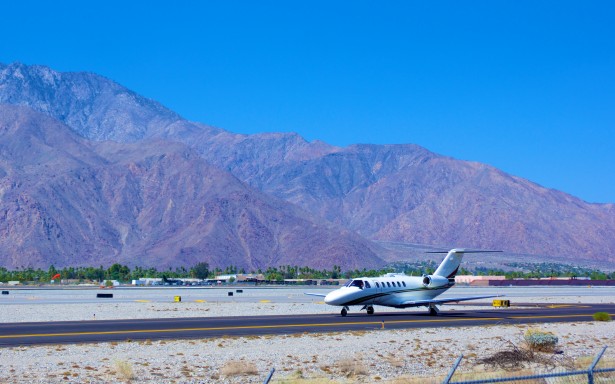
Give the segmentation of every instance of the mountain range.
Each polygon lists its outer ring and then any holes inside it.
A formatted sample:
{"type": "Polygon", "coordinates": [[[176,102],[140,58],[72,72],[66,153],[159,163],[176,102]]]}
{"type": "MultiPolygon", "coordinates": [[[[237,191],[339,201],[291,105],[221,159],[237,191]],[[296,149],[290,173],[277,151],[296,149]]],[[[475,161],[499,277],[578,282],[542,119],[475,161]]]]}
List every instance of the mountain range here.
{"type": "Polygon", "coordinates": [[[436,154],[414,144],[333,146],[320,141],[308,142],[295,133],[238,134],[187,120],[158,103],[137,94],[108,79],[92,73],[61,73],[47,67],[0,63],[0,263],[1,267],[127,264],[165,268],[205,261],[214,266],[234,265],[249,270],[284,265],[304,265],[319,268],[373,268],[411,256],[389,244],[417,244],[421,247],[461,247],[504,250],[518,256],[597,266],[613,266],[615,247],[615,205],[591,204],[563,192],[551,190],[481,163],[463,161],[436,154]]]}

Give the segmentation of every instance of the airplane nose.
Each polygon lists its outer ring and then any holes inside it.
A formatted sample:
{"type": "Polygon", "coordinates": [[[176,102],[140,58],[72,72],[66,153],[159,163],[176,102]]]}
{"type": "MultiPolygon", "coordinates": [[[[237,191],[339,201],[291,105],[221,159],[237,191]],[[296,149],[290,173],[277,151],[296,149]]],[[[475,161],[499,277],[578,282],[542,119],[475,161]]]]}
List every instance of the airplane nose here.
{"type": "Polygon", "coordinates": [[[325,298],[325,304],[327,304],[331,305],[333,300],[335,300],[335,296],[334,293],[336,292],[329,292],[325,298]]]}
{"type": "Polygon", "coordinates": [[[334,291],[327,294],[324,299],[324,302],[329,305],[336,305],[340,304],[338,302],[340,298],[340,292],[336,291],[334,291]]]}
{"type": "Polygon", "coordinates": [[[325,296],[324,301],[327,304],[331,304],[331,302],[333,299],[332,294],[330,293],[325,296]]]}

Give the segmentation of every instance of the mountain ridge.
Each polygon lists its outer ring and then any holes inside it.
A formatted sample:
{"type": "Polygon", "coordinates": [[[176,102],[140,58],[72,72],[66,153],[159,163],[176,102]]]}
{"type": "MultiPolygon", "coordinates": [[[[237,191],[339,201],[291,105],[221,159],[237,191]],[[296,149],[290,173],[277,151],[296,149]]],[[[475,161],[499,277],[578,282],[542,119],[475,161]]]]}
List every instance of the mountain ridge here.
{"type": "Polygon", "coordinates": [[[330,268],[337,262],[347,268],[357,268],[362,265],[375,267],[384,263],[373,250],[379,247],[347,231],[325,223],[317,223],[298,207],[254,190],[231,175],[210,165],[191,149],[180,143],[156,139],[137,143],[91,142],[78,136],[62,123],[25,107],[0,105],[0,168],[4,171],[0,183],[3,221],[0,225],[0,265],[15,267],[25,266],[42,267],[51,264],[59,267],[121,263],[131,265],[164,267],[193,265],[202,260],[218,267],[233,265],[241,268],[256,269],[276,265],[310,264],[315,267],[330,268]],[[13,143],[25,143],[29,152],[38,155],[26,165],[9,149],[13,143]],[[68,149],[57,156],[57,148],[68,149]],[[360,255],[354,259],[348,255],[360,255]]]}
{"type": "MultiPolygon", "coordinates": [[[[615,251],[615,206],[611,204],[592,204],[560,191],[552,190],[484,164],[464,161],[436,154],[415,144],[380,145],[358,144],[340,148],[320,141],[309,142],[295,133],[238,134],[186,120],[152,100],[143,98],[113,82],[97,75],[77,73],[66,75],[44,67],[33,69],[22,64],[0,65],[0,102],[24,105],[65,123],[78,134],[96,143],[107,140],[136,144],[149,140],[182,143],[215,168],[228,172],[254,189],[297,206],[317,221],[326,222],[364,239],[429,245],[446,244],[476,248],[504,249],[513,253],[556,256],[565,261],[612,262],[615,251]],[[82,103],[76,94],[85,87],[82,103]],[[44,82],[45,77],[55,80],[44,82]]],[[[398,260],[402,255],[379,251],[380,258],[389,261],[398,260]]]]}

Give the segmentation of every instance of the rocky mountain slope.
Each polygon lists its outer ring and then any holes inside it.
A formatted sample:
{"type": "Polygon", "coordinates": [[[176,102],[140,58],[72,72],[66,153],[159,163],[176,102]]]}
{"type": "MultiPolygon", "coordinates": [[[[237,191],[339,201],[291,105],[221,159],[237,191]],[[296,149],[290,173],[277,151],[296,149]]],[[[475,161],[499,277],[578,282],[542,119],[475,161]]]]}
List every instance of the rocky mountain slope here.
{"type": "MultiPolygon", "coordinates": [[[[104,139],[126,144],[159,141],[158,148],[171,148],[182,143],[207,163],[211,171],[228,172],[263,194],[291,203],[309,220],[341,228],[360,245],[370,249],[371,256],[344,254],[361,265],[364,257],[378,263],[375,253],[388,260],[403,257],[385,252],[365,239],[412,243],[502,249],[513,253],[554,256],[562,261],[612,263],[615,259],[615,207],[611,204],[590,204],[559,191],[549,190],[521,178],[515,177],[483,164],[461,161],[438,155],[416,145],[357,145],[341,148],[318,142],[307,142],[296,134],[276,133],[241,135],[187,121],[154,101],[141,97],[111,81],[93,74],[79,73],[59,73],[43,66],[0,65],[0,102],[25,106],[64,123],[81,136],[94,141],[84,141],[95,154],[116,165],[123,150],[107,152],[100,149],[104,139]]],[[[190,222],[176,220],[176,227],[190,226],[190,222]]],[[[262,241],[261,235],[254,235],[248,243],[262,241]]],[[[145,240],[151,244],[159,234],[145,240]]],[[[252,205],[251,199],[237,205],[252,205]]],[[[155,208],[164,212],[164,205],[155,208]]]]}
{"type": "MultiPolygon", "coordinates": [[[[461,161],[435,154],[415,145],[356,145],[345,148],[329,148],[329,153],[307,158],[291,158],[295,154],[273,156],[284,160],[255,169],[254,162],[244,160],[254,157],[250,152],[260,153],[269,147],[269,137],[243,136],[241,147],[251,150],[231,157],[212,155],[228,145],[214,139],[200,146],[211,150],[199,152],[209,161],[229,170],[239,178],[264,191],[299,205],[316,215],[348,228],[370,239],[425,244],[457,244],[485,249],[502,249],[518,253],[559,256],[563,259],[602,261],[612,260],[615,250],[615,210],[613,204],[590,204],[560,191],[550,190],[524,179],[509,175],[494,168],[480,163],[461,161]]],[[[295,145],[305,152],[310,143],[295,145]]],[[[286,139],[296,141],[290,134],[286,139]]]]}
{"type": "Polygon", "coordinates": [[[191,149],[180,143],[149,139],[138,143],[91,142],[78,136],[69,128],[58,121],[25,107],[0,105],[0,265],[11,267],[29,266],[36,267],[77,265],[92,266],[121,263],[162,268],[193,265],[200,261],[207,261],[213,266],[234,265],[248,270],[283,265],[310,265],[321,268],[342,265],[346,268],[383,265],[377,254],[378,246],[346,230],[314,221],[311,216],[292,204],[263,194],[242,183],[233,176],[210,165],[191,149]]]}

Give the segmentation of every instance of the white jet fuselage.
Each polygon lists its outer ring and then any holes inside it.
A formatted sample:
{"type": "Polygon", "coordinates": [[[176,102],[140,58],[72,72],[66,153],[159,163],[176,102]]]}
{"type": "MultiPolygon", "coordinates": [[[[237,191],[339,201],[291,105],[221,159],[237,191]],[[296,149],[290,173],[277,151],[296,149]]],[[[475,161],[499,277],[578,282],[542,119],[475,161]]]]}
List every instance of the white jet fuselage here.
{"type": "Polygon", "coordinates": [[[416,277],[393,273],[378,277],[364,277],[353,279],[342,287],[325,295],[314,293],[305,293],[314,296],[324,296],[324,303],[335,306],[342,306],[341,315],[346,317],[349,306],[362,305],[369,315],[373,314],[375,305],[399,308],[403,308],[424,306],[429,308],[429,314],[436,315],[438,311],[436,305],[494,297],[498,295],[446,298],[436,298],[455,284],[455,276],[458,271],[464,253],[470,253],[493,252],[491,251],[467,251],[463,249],[453,249],[448,251],[447,255],[433,274],[416,277]]]}
{"type": "Polygon", "coordinates": [[[438,282],[442,285],[430,284],[424,284],[424,277],[416,277],[400,275],[369,278],[365,277],[352,280],[346,285],[337,290],[331,292],[325,296],[324,300],[326,304],[338,306],[367,305],[377,305],[393,307],[402,307],[406,303],[413,301],[431,300],[444,292],[454,285],[454,282],[444,281],[438,282]],[[351,285],[357,281],[361,282],[363,286],[351,285]]]}

